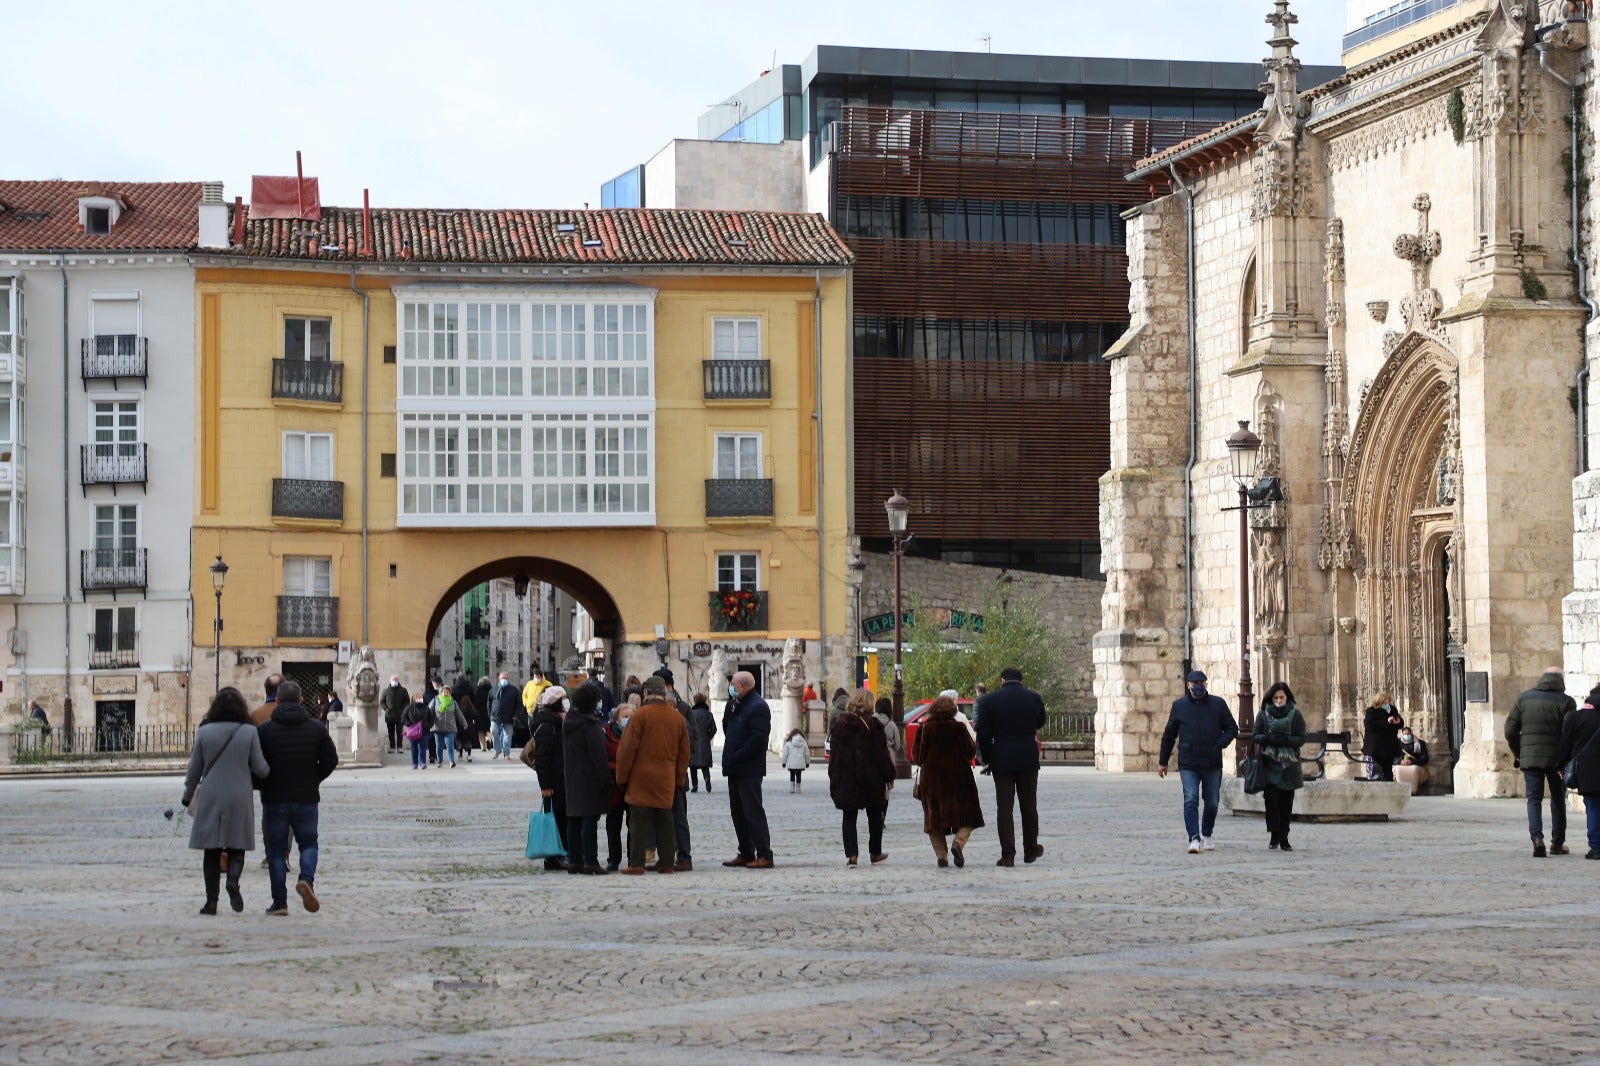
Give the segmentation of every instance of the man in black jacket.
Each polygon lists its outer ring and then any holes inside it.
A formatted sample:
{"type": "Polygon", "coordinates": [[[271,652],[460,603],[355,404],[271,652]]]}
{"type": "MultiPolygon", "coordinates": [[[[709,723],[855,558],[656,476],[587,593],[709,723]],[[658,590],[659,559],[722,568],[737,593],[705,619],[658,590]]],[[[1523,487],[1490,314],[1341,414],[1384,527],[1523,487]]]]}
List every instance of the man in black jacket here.
{"type": "Polygon", "coordinates": [[[388,749],[391,754],[404,750],[402,718],[411,701],[411,695],[401,683],[398,675],[392,675],[389,684],[380,697],[380,705],[383,711],[388,735],[388,749]]]}
{"type": "MultiPolygon", "coordinates": [[[[530,720],[530,739],[521,751],[521,761],[537,772],[542,798],[551,802],[563,850],[567,848],[567,820],[564,766],[563,726],[566,707],[566,692],[561,686],[551,686],[540,692],[538,708],[530,720]]],[[[560,870],[569,868],[565,858],[556,856],[545,859],[545,870],[560,870]]]]}
{"type": "Polygon", "coordinates": [[[723,722],[725,743],[722,753],[722,773],[728,780],[730,811],[738,843],[738,852],[734,858],[723,862],[723,866],[767,869],[774,867],[769,827],[762,796],[762,780],[765,774],[771,727],[771,711],[763,696],[755,690],[755,678],[749,671],[739,671],[732,676],[723,722]]]}
{"type": "Polygon", "coordinates": [[[1038,839],[1037,783],[1040,766],[1037,732],[1046,725],[1046,712],[1040,695],[1024,687],[1019,669],[1009,666],[1001,671],[1001,687],[978,700],[975,708],[977,741],[982,758],[993,776],[996,794],[998,835],[1002,850],[997,866],[1013,867],[1016,850],[1012,810],[1014,798],[1020,804],[1025,862],[1032,863],[1044,853],[1038,839]]]}
{"type": "Polygon", "coordinates": [[[490,696],[491,745],[495,751],[494,758],[510,758],[511,736],[517,714],[522,708],[520,687],[511,683],[506,672],[502,671],[490,696]]]}
{"type": "Polygon", "coordinates": [[[318,825],[319,785],[338,765],[337,751],[326,727],[312,717],[302,704],[302,692],[298,683],[284,680],[277,689],[277,704],[269,720],[258,728],[260,746],[272,773],[254,782],[262,794],[263,823],[272,898],[267,915],[287,915],[286,871],[289,837],[293,834],[299,853],[299,877],[295,887],[307,911],[314,912],[321,907],[313,890],[318,854],[318,825]]]}
{"type": "Polygon", "coordinates": [[[1238,736],[1238,726],[1225,701],[1207,692],[1205,672],[1193,669],[1186,677],[1187,694],[1173,702],[1160,746],[1158,776],[1165,777],[1175,740],[1177,744],[1183,795],[1183,812],[1190,855],[1214,848],[1211,839],[1217,815],[1222,769],[1222,753],[1238,736]],[[1203,793],[1204,811],[1199,810],[1203,793]]]}
{"type": "Polygon", "coordinates": [[[1515,766],[1523,771],[1526,798],[1528,827],[1535,859],[1547,856],[1541,814],[1544,790],[1548,784],[1550,795],[1552,835],[1548,854],[1568,855],[1566,843],[1566,788],[1561,778],[1558,756],[1565,719],[1576,709],[1575,701],[1565,693],[1562,666],[1552,665],[1547,667],[1535,686],[1519,695],[1507,718],[1504,732],[1515,766]]]}

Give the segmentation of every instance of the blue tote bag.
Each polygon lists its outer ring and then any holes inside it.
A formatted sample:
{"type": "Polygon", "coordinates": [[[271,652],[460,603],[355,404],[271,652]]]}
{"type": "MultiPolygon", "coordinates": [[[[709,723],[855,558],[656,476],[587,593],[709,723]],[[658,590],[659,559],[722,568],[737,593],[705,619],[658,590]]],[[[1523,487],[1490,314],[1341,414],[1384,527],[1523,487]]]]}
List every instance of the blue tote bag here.
{"type": "Polygon", "coordinates": [[[550,798],[545,798],[541,808],[530,813],[525,854],[526,858],[531,860],[565,856],[566,850],[562,845],[550,798]]]}

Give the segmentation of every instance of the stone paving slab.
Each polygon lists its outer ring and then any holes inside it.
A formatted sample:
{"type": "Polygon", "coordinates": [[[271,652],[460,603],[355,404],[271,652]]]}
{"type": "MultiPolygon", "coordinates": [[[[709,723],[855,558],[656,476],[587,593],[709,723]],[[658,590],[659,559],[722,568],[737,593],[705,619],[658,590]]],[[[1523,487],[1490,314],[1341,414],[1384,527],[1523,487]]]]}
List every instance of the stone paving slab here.
{"type": "Polygon", "coordinates": [[[1589,979],[1600,950],[1600,863],[1582,860],[1581,813],[1572,857],[1530,858],[1521,801],[1418,797],[1391,823],[1296,825],[1292,855],[1268,851],[1260,819],[1223,816],[1214,853],[1185,854],[1176,780],[1047,767],[1039,787],[1046,854],[1039,863],[997,870],[992,785],[979,778],[990,826],[975,833],[966,870],[936,870],[915,802],[898,789],[890,806],[887,864],[846,870],[822,766],[795,797],[778,771],[766,787],[778,869],[726,870],[719,863],[735,851],[724,790],[690,795],[697,870],[687,875],[589,878],[544,872],[520,854],[535,778],[520,764],[477,762],[446,771],[396,768],[336,775],[324,788],[318,913],[270,919],[258,850],[247,864],[245,914],[200,918],[199,855],[186,849],[187,823],[161,818],[181,790],[178,777],[0,780],[0,909],[8,934],[0,985],[0,1064],[234,1061],[253,1064],[561,1063],[942,1062],[1184,1061],[1197,1058],[1550,1063],[1600,1060],[1600,1003],[1589,979]]]}

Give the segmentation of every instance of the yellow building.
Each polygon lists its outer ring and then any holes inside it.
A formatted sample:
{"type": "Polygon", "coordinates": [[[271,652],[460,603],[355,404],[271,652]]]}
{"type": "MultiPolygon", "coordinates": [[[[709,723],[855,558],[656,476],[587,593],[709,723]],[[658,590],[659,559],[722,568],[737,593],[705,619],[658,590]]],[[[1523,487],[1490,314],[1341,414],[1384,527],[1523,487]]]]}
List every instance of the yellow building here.
{"type": "MultiPolygon", "coordinates": [[[[819,215],[702,211],[437,211],[322,208],[320,219],[258,218],[237,223],[232,248],[197,256],[194,588],[208,590],[217,557],[228,565],[221,603],[220,680],[254,696],[275,670],[317,688],[343,682],[349,648],[370,645],[382,677],[397,672],[415,690],[440,616],[467,589],[495,576],[550,583],[570,592],[592,617],[613,677],[655,669],[661,649],[685,693],[704,687],[711,666],[754,668],[775,696],[786,638],[803,640],[806,678],[847,676],[850,252],[819,215]]],[[[195,612],[195,686],[210,692],[215,636],[210,603],[195,612]]]]}

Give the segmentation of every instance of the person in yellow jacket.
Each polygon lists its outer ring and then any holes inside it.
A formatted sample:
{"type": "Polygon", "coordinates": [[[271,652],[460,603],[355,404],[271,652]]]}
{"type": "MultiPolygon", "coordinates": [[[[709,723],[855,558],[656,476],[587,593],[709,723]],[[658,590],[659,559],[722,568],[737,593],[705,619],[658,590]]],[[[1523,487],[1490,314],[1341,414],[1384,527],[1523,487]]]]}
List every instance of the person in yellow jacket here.
{"type": "Polygon", "coordinates": [[[534,667],[530,679],[524,686],[521,693],[522,704],[530,717],[536,712],[540,695],[551,686],[551,682],[545,679],[540,668],[534,667]]]}

